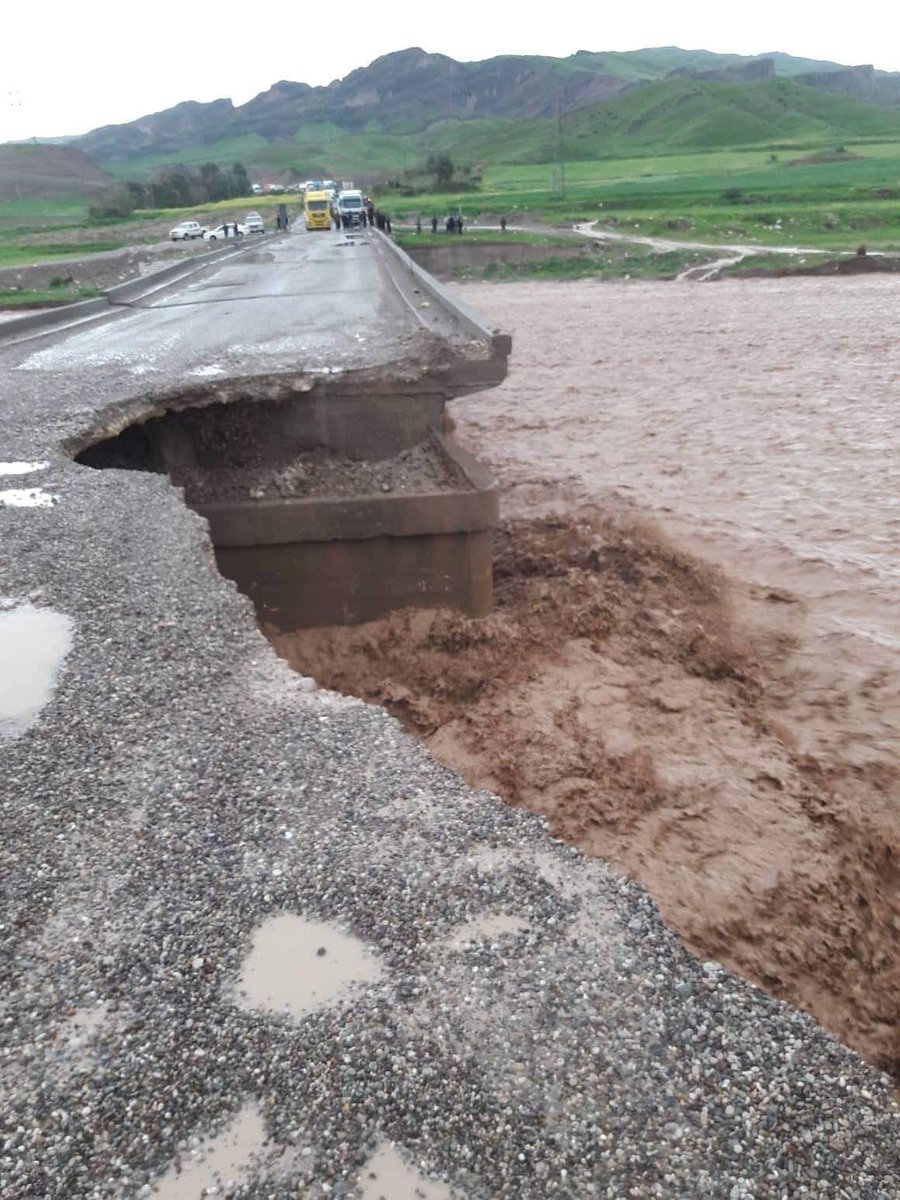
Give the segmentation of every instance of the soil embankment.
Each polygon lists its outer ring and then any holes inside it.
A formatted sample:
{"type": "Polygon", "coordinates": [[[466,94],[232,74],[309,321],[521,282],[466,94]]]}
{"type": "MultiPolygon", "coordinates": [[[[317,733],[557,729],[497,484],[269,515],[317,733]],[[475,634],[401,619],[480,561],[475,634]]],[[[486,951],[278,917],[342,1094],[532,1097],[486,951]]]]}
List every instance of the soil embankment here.
{"type": "MultiPolygon", "coordinates": [[[[37,291],[55,287],[78,287],[86,289],[103,289],[133,278],[137,278],[175,259],[198,255],[208,252],[210,247],[206,241],[161,242],[153,245],[130,246],[114,250],[80,254],[56,258],[42,262],[0,269],[0,292],[37,291]]],[[[72,296],[63,296],[60,303],[70,302],[72,296]]]]}
{"type": "Polygon", "coordinates": [[[894,255],[868,254],[857,253],[851,256],[830,259],[820,263],[805,266],[789,261],[782,267],[773,267],[765,269],[746,268],[743,272],[744,278],[782,278],[790,276],[808,277],[835,276],[841,277],[880,274],[900,274],[900,258],[894,255]]]}
{"type": "Polygon", "coordinates": [[[599,255],[594,244],[584,239],[571,238],[567,244],[559,235],[551,245],[517,240],[512,235],[491,240],[483,239],[473,240],[447,235],[445,242],[439,244],[418,245],[409,240],[403,247],[419,265],[440,279],[450,280],[470,272],[487,273],[498,272],[505,268],[561,261],[599,261],[599,255]]]}
{"type": "Polygon", "coordinates": [[[465,288],[466,297],[515,334],[517,366],[501,388],[454,404],[459,434],[499,472],[507,521],[497,540],[494,614],[475,623],[447,613],[408,612],[356,629],[310,631],[275,643],[299,669],[333,687],[384,704],[466,779],[547,816],[553,831],[645,883],[668,921],[700,957],[713,957],[804,1010],[871,1060],[897,1071],[900,901],[900,633],[895,602],[900,518],[893,514],[900,450],[893,432],[893,322],[897,284],[884,277],[832,285],[822,280],[739,283],[680,290],[661,285],[533,284],[465,288]]]}

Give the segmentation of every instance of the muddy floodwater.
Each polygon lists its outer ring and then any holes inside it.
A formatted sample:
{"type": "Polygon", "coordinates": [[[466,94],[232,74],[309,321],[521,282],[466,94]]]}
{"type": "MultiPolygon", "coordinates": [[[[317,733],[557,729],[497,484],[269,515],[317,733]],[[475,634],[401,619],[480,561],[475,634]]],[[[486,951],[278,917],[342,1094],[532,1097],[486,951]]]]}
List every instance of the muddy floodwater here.
{"type": "Polygon", "coordinates": [[[851,280],[724,281],[710,286],[593,283],[466,286],[459,291],[516,337],[509,379],[501,388],[453,406],[461,434],[492,462],[507,488],[563,483],[594,498],[615,490],[715,547],[711,553],[744,576],[795,586],[834,618],[835,627],[900,650],[900,427],[900,346],[896,334],[900,281],[881,277],[851,280]]]}
{"type": "Polygon", "coordinates": [[[316,630],[274,639],[279,652],[306,674],[386,707],[469,782],[546,816],[552,832],[641,881],[695,954],[717,960],[808,1012],[843,1040],[888,1069],[900,1070],[900,504],[900,355],[895,336],[900,282],[882,277],[840,280],[727,281],[719,283],[533,283],[459,286],[464,299],[514,335],[510,376],[501,387],[452,404],[457,437],[495,469],[504,521],[495,540],[495,613],[480,622],[441,612],[406,611],[362,627],[316,630]]]}

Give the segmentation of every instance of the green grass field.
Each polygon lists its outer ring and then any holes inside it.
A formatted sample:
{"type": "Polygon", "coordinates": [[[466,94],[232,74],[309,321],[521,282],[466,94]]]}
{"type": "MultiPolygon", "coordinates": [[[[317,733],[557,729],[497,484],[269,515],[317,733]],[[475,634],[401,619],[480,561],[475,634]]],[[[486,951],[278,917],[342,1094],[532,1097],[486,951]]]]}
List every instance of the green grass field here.
{"type": "Polygon", "coordinates": [[[599,160],[566,164],[564,196],[553,195],[553,165],[496,165],[485,170],[482,187],[477,193],[447,192],[410,197],[378,198],[398,220],[430,217],[460,207],[469,220],[482,213],[516,222],[570,225],[577,221],[603,221],[618,233],[685,241],[804,246],[817,249],[852,250],[863,241],[872,249],[900,249],[900,140],[882,143],[848,143],[834,161],[804,162],[811,149],[785,151],[766,148],[599,160]]]}
{"type": "Polygon", "coordinates": [[[100,294],[98,290],[93,288],[78,288],[67,285],[62,285],[40,290],[0,290],[0,309],[48,307],[66,304],[85,299],[92,298],[100,294]]]}
{"type": "MultiPolygon", "coordinates": [[[[900,250],[900,137],[893,140],[862,140],[831,143],[759,146],[661,154],[610,156],[566,162],[564,195],[552,163],[486,163],[479,191],[429,192],[411,197],[386,186],[374,191],[375,202],[399,223],[420,217],[426,226],[433,212],[442,223],[447,212],[460,207],[468,223],[478,218],[495,225],[504,214],[510,223],[563,229],[578,221],[600,221],[619,235],[724,244],[789,245],[823,251],[853,251],[863,242],[872,250],[900,250]]],[[[0,203],[0,266],[12,266],[57,256],[158,240],[178,221],[192,216],[204,223],[241,216],[252,207],[266,215],[282,202],[296,214],[300,201],[290,195],[255,197],[181,209],[138,211],[126,220],[90,225],[86,199],[72,196],[43,201],[11,200],[0,203]]],[[[410,156],[409,139],[393,138],[406,146],[403,154],[410,156]]],[[[358,135],[360,157],[366,135],[358,135]]]]}
{"type": "Polygon", "coordinates": [[[299,207],[297,197],[273,196],[235,199],[193,207],[165,210],[138,210],[129,218],[90,223],[87,201],[69,198],[63,201],[19,200],[0,202],[0,268],[22,266],[57,258],[116,249],[126,246],[153,243],[166,239],[170,229],[184,219],[195,218],[204,224],[216,224],[225,219],[242,219],[246,212],[255,209],[272,223],[277,203],[287,201],[290,209],[299,207]]]}
{"type": "MultiPolygon", "coordinates": [[[[470,229],[461,236],[467,241],[498,243],[502,242],[539,245],[556,245],[568,248],[578,243],[572,234],[563,234],[539,233],[518,231],[502,234],[496,229],[470,229]]],[[[394,240],[404,248],[420,246],[438,246],[447,244],[449,237],[453,242],[458,235],[450,235],[442,231],[432,234],[429,229],[424,229],[420,235],[407,228],[394,229],[394,240]]]]}

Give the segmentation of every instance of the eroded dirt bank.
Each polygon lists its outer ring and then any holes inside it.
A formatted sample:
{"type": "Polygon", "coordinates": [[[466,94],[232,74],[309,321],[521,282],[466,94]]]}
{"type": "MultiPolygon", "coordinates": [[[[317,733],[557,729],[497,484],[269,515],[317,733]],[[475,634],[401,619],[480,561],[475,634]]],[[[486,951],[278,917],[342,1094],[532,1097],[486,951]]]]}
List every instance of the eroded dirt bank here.
{"type": "MultiPolygon", "coordinates": [[[[842,781],[826,764],[798,751],[768,710],[763,659],[789,648],[743,636],[733,625],[726,589],[717,575],[621,514],[582,511],[578,520],[551,518],[505,524],[497,538],[495,612],[478,622],[446,612],[408,610],[367,625],[272,636],[279,654],[328,686],[384,705],[470,782],[548,817],[553,833],[611,862],[648,886],[665,917],[700,957],[714,957],[776,994],[813,1013],[826,1027],[874,1061],[897,1068],[896,1009],[900,981],[892,941],[900,924],[896,864],[886,831],[881,833],[840,794],[842,781]]],[[[872,768],[853,779],[854,792],[884,796],[897,784],[895,773],[872,768]]],[[[771,593],[760,601],[778,607],[784,598],[771,593]]]]}

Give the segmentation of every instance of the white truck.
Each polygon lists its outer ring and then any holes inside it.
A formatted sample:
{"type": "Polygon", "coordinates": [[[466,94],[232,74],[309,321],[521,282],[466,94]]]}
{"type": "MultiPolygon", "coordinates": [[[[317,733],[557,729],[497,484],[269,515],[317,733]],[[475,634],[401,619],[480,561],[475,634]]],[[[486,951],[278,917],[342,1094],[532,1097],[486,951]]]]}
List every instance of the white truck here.
{"type": "Polygon", "coordinates": [[[361,190],[355,189],[343,190],[338,194],[336,208],[337,214],[343,225],[345,216],[350,227],[361,227],[365,221],[365,213],[366,209],[364,196],[361,190]]]}

